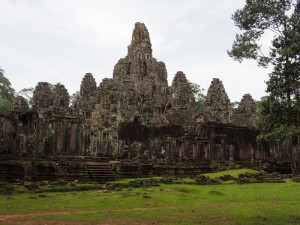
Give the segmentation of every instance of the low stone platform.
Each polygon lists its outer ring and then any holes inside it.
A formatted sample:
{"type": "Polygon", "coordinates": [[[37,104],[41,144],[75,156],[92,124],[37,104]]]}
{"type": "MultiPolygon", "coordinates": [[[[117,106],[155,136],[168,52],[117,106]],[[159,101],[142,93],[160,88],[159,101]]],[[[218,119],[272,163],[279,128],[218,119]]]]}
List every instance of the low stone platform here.
{"type": "Polygon", "coordinates": [[[59,180],[87,182],[103,183],[122,178],[132,178],[141,177],[162,176],[193,177],[205,173],[237,168],[247,168],[268,170],[268,163],[264,163],[256,161],[249,162],[239,161],[234,162],[228,161],[222,161],[200,160],[196,161],[192,159],[178,160],[169,160],[165,159],[147,160],[143,159],[129,160],[124,159],[120,160],[107,157],[62,156],[58,156],[46,158],[23,158],[8,156],[0,157],[0,181],[18,182],[19,181],[50,181],[59,180]]]}

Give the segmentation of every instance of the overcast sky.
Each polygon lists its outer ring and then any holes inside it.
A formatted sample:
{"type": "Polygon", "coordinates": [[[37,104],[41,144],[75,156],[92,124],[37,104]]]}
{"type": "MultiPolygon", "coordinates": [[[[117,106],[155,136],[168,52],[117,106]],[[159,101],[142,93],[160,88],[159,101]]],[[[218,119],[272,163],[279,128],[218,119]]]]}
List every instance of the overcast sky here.
{"type": "Polygon", "coordinates": [[[231,15],[245,4],[245,0],[125,0],[0,0],[0,67],[5,70],[5,75],[17,91],[26,87],[35,87],[38,81],[46,81],[54,84],[59,82],[65,85],[71,95],[79,89],[81,81],[85,73],[89,72],[93,73],[98,85],[105,77],[112,78],[113,69],[119,58],[123,58],[127,53],[127,47],[130,43],[135,22],[143,22],[147,26],[152,44],[153,56],[159,60],[165,62],[167,68],[169,85],[177,71],[183,71],[189,80],[200,85],[206,92],[213,78],[221,78],[231,101],[239,101],[245,93],[250,93],[254,99],[258,100],[265,95],[266,86],[264,81],[268,79],[268,70],[258,67],[254,61],[245,61],[240,64],[229,57],[226,51],[230,49],[236,33],[240,32],[231,19],[231,15]]]}

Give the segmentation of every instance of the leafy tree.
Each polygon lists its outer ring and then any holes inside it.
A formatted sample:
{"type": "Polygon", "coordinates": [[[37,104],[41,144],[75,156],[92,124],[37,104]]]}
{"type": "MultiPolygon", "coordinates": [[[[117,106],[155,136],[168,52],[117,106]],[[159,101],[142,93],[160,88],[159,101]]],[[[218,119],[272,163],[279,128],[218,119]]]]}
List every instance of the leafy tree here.
{"type": "Polygon", "coordinates": [[[32,106],[32,100],[34,89],[35,88],[31,87],[29,88],[24,88],[20,90],[17,94],[18,95],[24,97],[30,107],[32,106]]]}
{"type": "Polygon", "coordinates": [[[190,86],[192,89],[193,94],[194,94],[197,107],[200,112],[203,112],[204,108],[205,97],[204,93],[205,89],[200,86],[199,84],[193,83],[189,81],[188,81],[190,85],[190,86]]]}
{"type": "Polygon", "coordinates": [[[73,106],[76,101],[79,97],[80,96],[80,92],[78,91],[77,91],[71,95],[70,96],[70,105],[73,106]]]}
{"type": "Polygon", "coordinates": [[[235,108],[239,108],[238,107],[240,103],[241,102],[235,101],[231,103],[232,108],[237,109],[235,108]]]}
{"type": "Polygon", "coordinates": [[[292,149],[292,144],[296,142],[297,138],[300,134],[299,122],[300,108],[299,100],[300,82],[300,0],[246,0],[246,4],[243,8],[236,11],[232,17],[236,26],[240,28],[243,32],[242,34],[237,34],[231,50],[227,53],[236,60],[240,62],[244,59],[252,59],[256,60],[259,66],[265,67],[272,65],[273,70],[269,75],[269,79],[267,82],[267,91],[269,96],[263,98],[260,104],[260,117],[258,124],[262,130],[262,134],[258,138],[259,141],[265,141],[271,144],[276,143],[289,142],[289,152],[291,156],[291,168],[294,175],[297,171],[292,149]],[[260,40],[265,31],[273,33],[273,38],[270,42],[270,47],[267,55],[263,50],[260,40]]]}
{"type": "Polygon", "coordinates": [[[14,99],[14,90],[11,86],[11,84],[9,80],[4,76],[4,72],[0,67],[0,113],[9,113],[14,99]]]}

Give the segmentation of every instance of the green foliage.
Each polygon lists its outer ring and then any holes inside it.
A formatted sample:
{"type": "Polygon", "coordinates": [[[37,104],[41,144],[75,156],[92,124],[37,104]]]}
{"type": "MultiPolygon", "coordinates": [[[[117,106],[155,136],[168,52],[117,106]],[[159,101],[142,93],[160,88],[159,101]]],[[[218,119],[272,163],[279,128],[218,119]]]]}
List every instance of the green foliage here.
{"type": "Polygon", "coordinates": [[[271,62],[273,62],[274,57],[272,54],[268,55],[263,53],[262,46],[259,42],[263,34],[267,31],[274,33],[274,39],[281,37],[286,35],[287,26],[290,18],[286,15],[292,6],[292,0],[284,0],[280,1],[276,0],[247,0],[245,5],[243,9],[238,10],[234,13],[232,17],[237,27],[244,32],[241,34],[236,35],[236,39],[233,44],[232,50],[228,52],[231,57],[240,62],[244,59],[252,59],[257,60],[259,66],[265,67],[271,62]]]}
{"type": "Polygon", "coordinates": [[[15,190],[13,186],[11,184],[5,183],[0,183],[0,195],[9,195],[13,194],[15,190]]]}
{"type": "Polygon", "coordinates": [[[260,172],[256,170],[243,168],[244,169],[229,170],[213,173],[207,173],[202,175],[207,176],[211,178],[215,178],[220,177],[225,175],[229,175],[236,178],[241,174],[249,173],[252,174],[256,174],[260,172]]]}
{"type": "Polygon", "coordinates": [[[62,185],[64,186],[60,186],[46,187],[47,188],[42,187],[38,189],[34,190],[34,193],[38,193],[53,192],[62,192],[79,191],[96,190],[100,189],[98,185],[78,185],[74,186],[62,185]]]}
{"type": "Polygon", "coordinates": [[[270,95],[263,98],[259,105],[259,112],[258,125],[263,133],[259,136],[258,141],[265,141],[271,143],[295,140],[299,133],[300,121],[299,117],[300,113],[300,20],[300,0],[247,0],[244,8],[237,10],[232,17],[236,25],[243,33],[237,35],[232,47],[232,50],[228,52],[229,56],[240,62],[244,59],[252,59],[256,60],[259,66],[267,67],[270,63],[273,67],[273,71],[269,75],[269,79],[267,82],[267,91],[270,95]],[[269,52],[265,53],[262,50],[262,46],[260,42],[262,36],[267,31],[273,33],[273,38],[270,42],[269,52]]]}
{"type": "Polygon", "coordinates": [[[71,95],[70,96],[70,105],[73,106],[76,101],[79,97],[80,96],[80,92],[78,91],[77,91],[71,95]]]}
{"type": "Polygon", "coordinates": [[[267,96],[262,98],[258,105],[259,115],[257,120],[257,124],[261,129],[262,133],[258,136],[257,140],[260,142],[274,144],[274,145],[286,140],[290,140],[297,144],[297,138],[300,134],[299,117],[300,113],[299,112],[299,106],[290,108],[292,109],[291,118],[292,124],[288,126],[288,114],[286,113],[288,105],[283,101],[279,101],[275,99],[270,96],[267,96]]]}
{"type": "Polygon", "coordinates": [[[194,94],[197,107],[200,112],[203,112],[204,108],[205,98],[204,92],[206,90],[199,85],[200,84],[193,83],[189,81],[188,81],[192,90],[193,94],[194,94]]]}
{"type": "Polygon", "coordinates": [[[32,100],[34,89],[35,88],[31,87],[29,88],[25,88],[21,89],[18,93],[17,91],[17,95],[24,97],[30,107],[31,107],[33,102],[32,101],[32,100]]]}
{"type": "Polygon", "coordinates": [[[14,100],[14,90],[11,86],[11,84],[9,80],[4,76],[4,72],[0,67],[0,113],[8,113],[14,100]]]}

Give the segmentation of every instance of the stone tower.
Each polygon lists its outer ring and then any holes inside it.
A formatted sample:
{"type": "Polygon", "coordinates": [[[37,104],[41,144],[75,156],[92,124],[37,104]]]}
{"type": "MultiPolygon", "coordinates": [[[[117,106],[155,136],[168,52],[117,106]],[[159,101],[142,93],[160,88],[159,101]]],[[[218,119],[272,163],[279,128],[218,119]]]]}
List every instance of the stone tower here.
{"type": "MultiPolygon", "coordinates": [[[[118,115],[121,121],[130,121],[138,118],[145,124],[157,125],[161,123],[156,120],[161,114],[165,113],[167,104],[170,104],[170,97],[167,79],[167,72],[165,64],[156,60],[152,54],[152,47],[148,30],[144,23],[136,22],[133,30],[131,43],[128,47],[128,52],[126,56],[118,61],[114,68],[113,74],[114,90],[112,90],[114,99],[119,99],[114,104],[114,111],[118,111],[118,115]],[[156,115],[154,120],[153,116],[156,115]]],[[[103,88],[107,85],[99,85],[103,87],[99,89],[97,99],[101,99],[101,105],[104,102],[110,102],[110,99],[104,96],[111,96],[103,93],[107,92],[103,88]],[[100,90],[103,94],[99,94],[100,90]]],[[[164,121],[166,118],[160,118],[159,121],[164,121]]]]}
{"type": "Polygon", "coordinates": [[[113,77],[116,83],[120,85],[124,82],[129,83],[129,82],[133,83],[135,90],[138,91],[145,90],[145,86],[141,84],[148,83],[147,89],[153,89],[153,84],[156,85],[163,86],[167,87],[167,72],[165,64],[156,60],[152,55],[152,47],[148,31],[144,23],[137,22],[133,31],[131,43],[128,47],[128,53],[126,57],[120,59],[114,68],[113,77]]]}
{"type": "Polygon", "coordinates": [[[95,97],[97,87],[95,79],[92,74],[93,73],[86,73],[83,79],[82,80],[80,88],[80,96],[81,96],[83,100],[88,101],[95,97]]]}
{"type": "Polygon", "coordinates": [[[207,121],[211,121],[223,123],[229,123],[232,110],[229,98],[222,83],[222,81],[217,78],[213,78],[213,80],[208,90],[205,102],[204,120],[207,121]]]}
{"type": "Polygon", "coordinates": [[[29,108],[29,106],[24,97],[20,96],[17,96],[14,101],[13,106],[12,104],[11,111],[13,112],[17,112],[22,113],[26,112],[29,108]]]}
{"type": "Polygon", "coordinates": [[[137,22],[133,31],[131,43],[128,47],[128,54],[127,56],[131,59],[137,58],[142,59],[148,59],[152,58],[152,47],[149,35],[149,33],[146,27],[143,23],[137,22]]]}
{"type": "Polygon", "coordinates": [[[241,100],[239,104],[238,108],[234,109],[232,116],[232,123],[236,125],[243,126],[254,127],[256,126],[255,123],[257,111],[257,105],[250,94],[245,94],[241,100]]]}
{"type": "Polygon", "coordinates": [[[172,84],[172,89],[171,87],[172,93],[172,97],[173,101],[172,102],[173,107],[174,107],[180,110],[189,108],[192,106],[194,106],[195,102],[194,96],[191,88],[185,75],[182,71],[178,71],[175,75],[172,84]]]}
{"type": "Polygon", "coordinates": [[[74,105],[74,108],[81,114],[87,118],[90,118],[93,110],[95,106],[96,93],[97,87],[95,79],[92,74],[93,73],[86,73],[83,79],[82,80],[80,88],[80,94],[74,105]]]}
{"type": "Polygon", "coordinates": [[[51,89],[50,84],[46,82],[39,82],[35,88],[32,99],[33,101],[33,108],[39,110],[52,110],[53,101],[53,97],[51,89]]]}
{"type": "Polygon", "coordinates": [[[69,94],[67,90],[63,84],[58,83],[58,84],[55,85],[53,91],[53,106],[56,111],[64,112],[68,110],[70,99],[70,98],[69,94]]]}
{"type": "Polygon", "coordinates": [[[196,125],[197,121],[199,117],[196,106],[195,102],[195,98],[190,85],[185,75],[182,71],[178,71],[175,75],[170,88],[171,96],[171,100],[170,105],[167,105],[168,109],[170,109],[167,117],[169,122],[172,124],[182,125],[186,130],[195,125],[196,125]]]}

